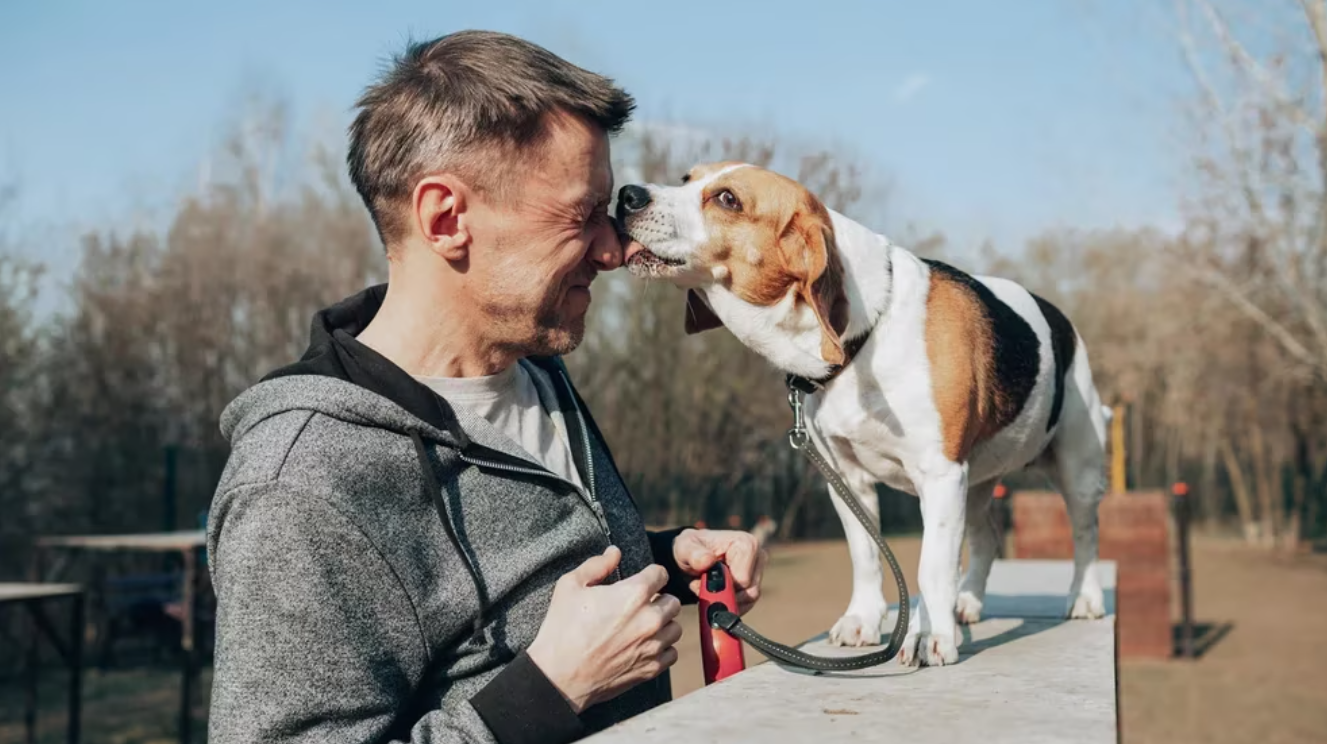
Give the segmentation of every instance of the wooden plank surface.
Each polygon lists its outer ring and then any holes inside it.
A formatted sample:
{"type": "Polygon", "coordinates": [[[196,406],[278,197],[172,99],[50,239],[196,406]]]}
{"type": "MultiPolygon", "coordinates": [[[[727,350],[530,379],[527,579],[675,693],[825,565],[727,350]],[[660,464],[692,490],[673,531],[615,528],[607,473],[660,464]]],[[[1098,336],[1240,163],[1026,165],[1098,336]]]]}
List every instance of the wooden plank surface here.
{"type": "MultiPolygon", "coordinates": [[[[766,662],[586,739],[597,744],[620,742],[702,744],[708,742],[814,742],[818,744],[871,741],[1004,744],[1074,743],[1105,744],[1117,742],[1114,591],[1115,565],[1106,561],[1101,566],[1108,616],[1094,621],[1062,619],[1073,568],[1069,561],[996,561],[986,597],[990,611],[980,623],[964,629],[958,664],[940,668],[903,668],[896,662],[856,672],[819,676],[766,662]]],[[[828,647],[822,635],[801,646],[816,655],[851,655],[865,651],[828,647]]]]}

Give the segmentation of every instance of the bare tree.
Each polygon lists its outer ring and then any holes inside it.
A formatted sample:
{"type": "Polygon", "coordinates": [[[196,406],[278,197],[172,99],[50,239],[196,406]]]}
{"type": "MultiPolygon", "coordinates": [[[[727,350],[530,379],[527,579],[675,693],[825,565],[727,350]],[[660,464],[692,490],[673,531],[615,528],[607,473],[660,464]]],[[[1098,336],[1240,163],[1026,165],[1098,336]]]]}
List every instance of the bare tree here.
{"type": "Polygon", "coordinates": [[[1318,400],[1327,381],[1327,5],[1321,0],[1259,4],[1219,3],[1214,0],[1176,0],[1179,45],[1199,94],[1194,106],[1194,130],[1201,138],[1194,169],[1197,190],[1188,208],[1188,228],[1173,248],[1174,269],[1194,277],[1225,300],[1243,321],[1229,324],[1227,346],[1234,346],[1221,360],[1226,379],[1241,382],[1237,404],[1225,406],[1224,436],[1215,447],[1225,468],[1249,540],[1295,545],[1301,537],[1309,501],[1302,495],[1285,500],[1282,464],[1294,459],[1290,491],[1305,495],[1319,478],[1314,462],[1315,432],[1303,422],[1307,414],[1289,400],[1318,400]]]}
{"type": "MultiPolygon", "coordinates": [[[[18,502],[4,503],[5,495],[19,493],[33,468],[32,429],[36,415],[31,392],[39,367],[39,338],[32,311],[43,267],[22,257],[10,242],[7,220],[17,192],[12,186],[0,186],[0,423],[0,511],[18,507],[18,502]]],[[[0,531],[0,543],[5,535],[0,531]]]]}
{"type": "Polygon", "coordinates": [[[1200,93],[1194,117],[1205,146],[1196,163],[1200,186],[1188,235],[1180,245],[1182,262],[1279,343],[1288,360],[1303,372],[1327,381],[1327,188],[1327,5],[1321,0],[1305,0],[1275,8],[1266,3],[1222,8],[1211,0],[1176,0],[1180,24],[1179,44],[1200,93]],[[1259,54],[1237,33],[1228,16],[1241,11],[1278,25],[1258,41],[1281,40],[1275,49],[1259,54]]]}

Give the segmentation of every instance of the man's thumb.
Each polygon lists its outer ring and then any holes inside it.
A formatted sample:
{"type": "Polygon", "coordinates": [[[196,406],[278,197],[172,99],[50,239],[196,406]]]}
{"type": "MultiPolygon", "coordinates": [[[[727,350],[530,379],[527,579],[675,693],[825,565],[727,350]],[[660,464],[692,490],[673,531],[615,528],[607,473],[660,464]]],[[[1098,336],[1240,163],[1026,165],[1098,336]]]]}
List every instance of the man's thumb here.
{"type": "Polygon", "coordinates": [[[621,557],[620,549],[610,544],[603,554],[588,559],[573,571],[577,585],[588,586],[598,584],[608,577],[617,566],[621,557]]]}

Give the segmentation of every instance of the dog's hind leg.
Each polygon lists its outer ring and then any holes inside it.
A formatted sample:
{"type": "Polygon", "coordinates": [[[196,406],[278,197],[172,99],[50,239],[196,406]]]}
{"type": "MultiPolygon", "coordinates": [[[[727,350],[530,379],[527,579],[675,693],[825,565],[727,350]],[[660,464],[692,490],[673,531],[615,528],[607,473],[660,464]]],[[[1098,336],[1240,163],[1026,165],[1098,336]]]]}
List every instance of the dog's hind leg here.
{"type": "Polygon", "coordinates": [[[1074,574],[1067,604],[1067,616],[1077,619],[1099,618],[1105,614],[1104,596],[1098,575],[1098,508],[1106,490],[1105,471],[1105,418],[1086,368],[1085,354],[1075,360],[1074,380],[1066,392],[1063,417],[1052,443],[1054,463],[1053,476],[1065,502],[1073,533],[1074,551],[1074,574]]]}
{"type": "Polygon", "coordinates": [[[956,602],[955,615],[958,623],[971,624],[979,622],[984,602],[986,585],[992,565],[997,555],[1000,536],[991,512],[992,496],[995,484],[994,480],[968,488],[965,518],[969,557],[967,570],[961,582],[956,602]]]}

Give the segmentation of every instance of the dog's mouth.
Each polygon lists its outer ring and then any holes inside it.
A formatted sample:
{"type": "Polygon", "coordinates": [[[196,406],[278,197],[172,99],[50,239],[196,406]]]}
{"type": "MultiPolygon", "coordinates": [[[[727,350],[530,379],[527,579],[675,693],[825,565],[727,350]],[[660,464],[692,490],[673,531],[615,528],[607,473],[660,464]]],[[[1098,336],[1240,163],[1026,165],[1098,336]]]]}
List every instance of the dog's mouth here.
{"type": "Polygon", "coordinates": [[[647,248],[642,248],[628,259],[627,264],[628,269],[633,275],[643,278],[668,278],[677,274],[687,263],[684,259],[677,259],[660,256],[647,248]]]}

